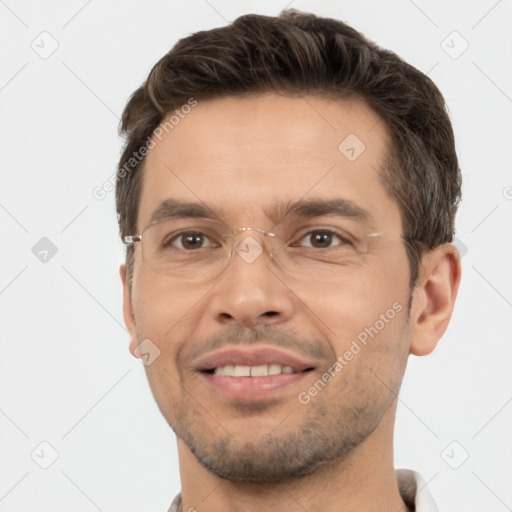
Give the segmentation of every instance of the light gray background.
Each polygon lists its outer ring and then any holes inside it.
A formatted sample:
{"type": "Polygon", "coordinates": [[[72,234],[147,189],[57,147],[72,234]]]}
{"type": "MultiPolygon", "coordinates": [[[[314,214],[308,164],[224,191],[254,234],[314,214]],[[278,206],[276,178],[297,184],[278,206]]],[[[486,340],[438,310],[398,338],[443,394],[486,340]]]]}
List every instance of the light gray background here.
{"type": "MultiPolygon", "coordinates": [[[[128,354],[128,338],[122,318],[121,285],[117,272],[124,252],[117,235],[113,192],[100,202],[91,193],[114,173],[121,145],[116,132],[120,114],[129,95],[144,80],[152,65],[180,38],[196,31],[222,25],[244,13],[278,14],[287,1],[240,2],[217,0],[123,2],[94,0],[42,2],[0,0],[1,75],[0,86],[2,173],[0,195],[1,248],[0,299],[1,314],[0,511],[164,511],[180,487],[174,436],[156,408],[140,363],[128,354]],[[31,250],[42,237],[48,237],[59,251],[43,263],[31,250]],[[47,470],[39,466],[51,464],[55,449],[59,456],[47,470]]],[[[512,66],[511,2],[494,0],[443,2],[421,0],[316,2],[293,0],[288,6],[345,20],[383,46],[390,48],[433,78],[443,92],[450,107],[464,179],[464,198],[457,221],[459,239],[468,252],[463,257],[463,279],[452,323],[435,352],[429,357],[411,358],[401,394],[395,437],[396,466],[413,468],[422,474],[442,511],[512,511],[511,289],[512,201],[512,66]]]]}

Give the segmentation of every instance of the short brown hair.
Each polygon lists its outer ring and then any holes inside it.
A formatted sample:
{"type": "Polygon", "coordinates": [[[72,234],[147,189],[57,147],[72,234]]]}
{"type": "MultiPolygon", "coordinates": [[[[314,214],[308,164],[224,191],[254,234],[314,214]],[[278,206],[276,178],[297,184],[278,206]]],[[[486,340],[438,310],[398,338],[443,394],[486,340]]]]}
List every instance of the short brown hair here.
{"type": "MultiPolygon", "coordinates": [[[[152,69],[145,83],[133,93],[123,112],[120,132],[127,140],[119,163],[116,190],[116,204],[121,237],[136,233],[144,161],[139,152],[168,113],[190,101],[268,92],[293,95],[313,94],[320,97],[344,99],[354,97],[361,99],[382,118],[390,134],[391,142],[386,163],[380,173],[381,182],[399,205],[411,272],[410,280],[411,290],[417,281],[421,256],[425,250],[452,241],[455,230],[455,216],[461,194],[461,177],[456,154],[452,128],[442,95],[431,79],[390,51],[383,49],[343,22],[290,9],[284,11],[277,17],[254,15],[241,16],[228,26],[199,32],[180,40],[152,69]]],[[[126,260],[129,284],[133,273],[133,251],[128,247],[126,260]]]]}

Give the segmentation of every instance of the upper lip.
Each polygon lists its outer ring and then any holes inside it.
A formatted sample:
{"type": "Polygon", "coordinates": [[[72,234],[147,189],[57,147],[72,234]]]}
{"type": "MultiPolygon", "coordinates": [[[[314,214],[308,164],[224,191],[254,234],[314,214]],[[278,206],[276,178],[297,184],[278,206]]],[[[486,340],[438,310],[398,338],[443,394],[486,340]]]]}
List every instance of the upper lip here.
{"type": "Polygon", "coordinates": [[[274,364],[278,364],[282,366],[289,366],[298,372],[315,367],[315,364],[300,358],[300,357],[272,347],[254,347],[250,348],[234,347],[230,347],[214,352],[201,357],[196,361],[194,366],[197,371],[205,371],[229,365],[238,366],[254,366],[274,364]]]}

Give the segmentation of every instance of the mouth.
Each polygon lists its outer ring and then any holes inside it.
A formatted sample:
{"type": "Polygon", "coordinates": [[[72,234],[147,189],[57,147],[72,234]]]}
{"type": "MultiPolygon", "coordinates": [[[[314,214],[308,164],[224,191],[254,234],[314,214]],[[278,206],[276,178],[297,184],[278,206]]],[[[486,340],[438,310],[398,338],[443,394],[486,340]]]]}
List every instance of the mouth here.
{"type": "Polygon", "coordinates": [[[283,374],[287,375],[302,372],[313,371],[313,367],[302,370],[298,370],[288,365],[284,366],[276,363],[268,364],[254,366],[232,365],[219,366],[208,370],[203,370],[204,373],[215,375],[220,375],[238,378],[243,377],[247,377],[258,378],[283,374]]]}
{"type": "Polygon", "coordinates": [[[200,373],[210,390],[215,396],[222,395],[227,398],[245,401],[253,401],[273,397],[280,392],[289,391],[318,366],[313,362],[303,360],[299,357],[270,347],[260,347],[250,350],[239,347],[227,349],[206,356],[197,363],[196,370],[200,373]]]}

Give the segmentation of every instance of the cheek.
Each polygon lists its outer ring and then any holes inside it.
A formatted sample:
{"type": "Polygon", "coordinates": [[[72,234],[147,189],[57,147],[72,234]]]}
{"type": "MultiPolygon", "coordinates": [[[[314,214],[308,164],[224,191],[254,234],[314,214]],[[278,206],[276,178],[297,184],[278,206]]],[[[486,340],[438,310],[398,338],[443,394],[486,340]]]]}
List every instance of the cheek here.
{"type": "Polygon", "coordinates": [[[364,341],[379,339],[383,350],[387,346],[392,346],[399,341],[409,300],[409,276],[406,255],[404,260],[398,257],[392,266],[382,262],[379,266],[373,262],[369,265],[355,269],[334,282],[306,290],[290,284],[290,288],[294,291],[304,304],[308,306],[304,311],[308,316],[308,308],[312,313],[311,318],[326,335],[338,355],[348,349],[352,342],[358,339],[364,341]]]}
{"type": "Polygon", "coordinates": [[[164,276],[156,274],[142,264],[139,269],[136,270],[133,289],[133,302],[134,312],[142,334],[146,334],[148,330],[156,334],[160,337],[167,335],[181,319],[186,320],[187,314],[201,305],[201,299],[204,294],[201,290],[181,284],[174,283],[164,276]]]}

